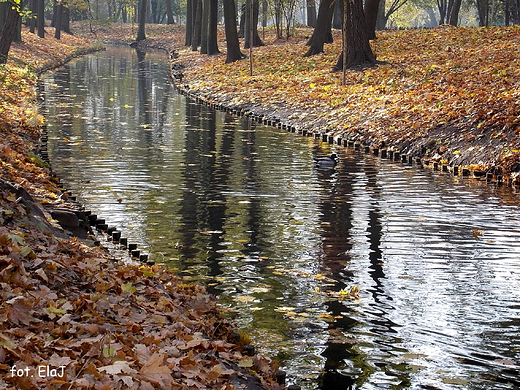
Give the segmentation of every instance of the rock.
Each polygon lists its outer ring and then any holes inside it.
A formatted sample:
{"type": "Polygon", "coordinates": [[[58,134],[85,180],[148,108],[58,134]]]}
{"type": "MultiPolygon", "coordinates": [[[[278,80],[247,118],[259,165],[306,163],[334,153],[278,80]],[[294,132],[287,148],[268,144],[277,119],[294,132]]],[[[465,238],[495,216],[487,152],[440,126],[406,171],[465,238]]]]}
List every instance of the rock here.
{"type": "Polygon", "coordinates": [[[50,212],[53,219],[57,220],[60,225],[64,228],[79,227],[80,225],[78,217],[74,212],[59,209],[55,209],[50,212]]]}

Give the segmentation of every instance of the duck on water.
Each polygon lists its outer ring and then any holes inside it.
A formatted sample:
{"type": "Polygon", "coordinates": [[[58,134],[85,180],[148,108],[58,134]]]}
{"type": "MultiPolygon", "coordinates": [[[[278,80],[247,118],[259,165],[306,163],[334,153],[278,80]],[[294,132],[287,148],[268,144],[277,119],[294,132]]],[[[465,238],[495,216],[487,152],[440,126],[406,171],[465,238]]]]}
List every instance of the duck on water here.
{"type": "Polygon", "coordinates": [[[337,165],[338,161],[338,156],[334,153],[327,157],[321,157],[314,159],[315,164],[316,168],[321,169],[332,169],[337,165]]]}

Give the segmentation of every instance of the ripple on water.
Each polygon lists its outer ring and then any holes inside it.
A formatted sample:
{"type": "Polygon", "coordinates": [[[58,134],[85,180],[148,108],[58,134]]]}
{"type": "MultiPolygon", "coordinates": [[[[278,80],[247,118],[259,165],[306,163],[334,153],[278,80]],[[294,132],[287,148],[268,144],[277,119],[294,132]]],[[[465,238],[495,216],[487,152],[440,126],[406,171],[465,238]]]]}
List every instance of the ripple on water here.
{"type": "Polygon", "coordinates": [[[466,180],[406,167],[267,127],[253,125],[246,120],[219,113],[189,102],[175,93],[168,82],[167,63],[160,55],[148,54],[139,62],[135,53],[124,48],[110,48],[105,52],[86,57],[44,77],[50,153],[54,169],[89,208],[120,228],[142,247],[149,248],[155,261],[164,261],[184,278],[206,283],[209,290],[219,295],[220,305],[251,337],[260,350],[279,359],[291,379],[307,389],[355,388],[360,389],[431,388],[484,390],[517,387],[520,353],[520,270],[520,226],[517,194],[466,180]],[[317,172],[312,165],[313,158],[334,152],[340,154],[341,162],[334,172],[317,172]],[[359,300],[347,295],[351,286],[359,286],[359,300]]]}

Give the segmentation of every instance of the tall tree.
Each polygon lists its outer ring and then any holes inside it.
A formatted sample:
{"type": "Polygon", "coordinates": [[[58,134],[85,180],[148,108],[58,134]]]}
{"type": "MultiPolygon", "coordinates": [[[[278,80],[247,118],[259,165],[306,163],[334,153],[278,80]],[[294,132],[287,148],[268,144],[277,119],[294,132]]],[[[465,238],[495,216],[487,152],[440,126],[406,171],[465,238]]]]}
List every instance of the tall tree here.
{"type": "Polygon", "coordinates": [[[63,5],[61,0],[58,0],[54,9],[55,11],[55,16],[53,17],[55,24],[55,39],[61,39],[62,18],[63,10],[63,5]]]}
{"type": "Polygon", "coordinates": [[[384,30],[386,26],[387,20],[385,19],[386,1],[387,0],[380,0],[379,2],[379,6],[376,25],[376,30],[384,30]]]}
{"type": "Polygon", "coordinates": [[[307,43],[310,46],[307,52],[304,56],[306,57],[318,54],[324,52],[324,43],[332,43],[333,41],[331,30],[332,19],[334,7],[333,6],[334,0],[321,0],[318,11],[318,15],[315,29],[311,37],[307,43]]]}
{"type": "Polygon", "coordinates": [[[140,0],[139,7],[138,31],[136,39],[137,42],[141,41],[146,39],[145,28],[147,12],[147,6],[148,4],[147,0],[140,0]]]}
{"type": "Polygon", "coordinates": [[[0,31],[0,64],[5,64],[7,61],[9,51],[12,43],[15,37],[16,31],[21,18],[20,15],[20,2],[16,0],[11,1],[7,1],[7,5],[5,11],[5,19],[2,27],[0,31]]]}
{"type": "Polygon", "coordinates": [[[201,39],[200,53],[203,54],[213,55],[219,53],[217,38],[218,10],[218,0],[202,0],[202,16],[201,39]]]}
{"type": "Polygon", "coordinates": [[[167,24],[170,25],[175,23],[173,13],[171,0],[166,0],[166,8],[167,20],[167,24]]]}
{"type": "Polygon", "coordinates": [[[195,0],[194,6],[195,8],[195,15],[193,25],[193,29],[191,47],[192,51],[196,51],[200,44],[201,40],[202,15],[202,0],[195,0]]]}
{"type": "Polygon", "coordinates": [[[264,44],[260,37],[258,33],[259,7],[259,0],[254,0],[247,0],[246,4],[245,15],[245,27],[244,48],[249,48],[251,40],[251,30],[252,32],[252,39],[253,47],[264,46],[264,44]],[[253,2],[251,7],[251,1],[253,2]],[[250,27],[252,22],[252,28],[250,27]]]}
{"type": "Polygon", "coordinates": [[[369,39],[376,39],[376,34],[375,34],[378,15],[379,6],[380,0],[366,0],[365,3],[364,10],[368,36],[369,39]]]}
{"type": "Polygon", "coordinates": [[[210,0],[209,17],[208,35],[207,46],[207,54],[212,55],[220,53],[218,46],[218,10],[219,12],[218,0],[210,0]]]}
{"type": "Polygon", "coordinates": [[[371,48],[368,36],[363,9],[363,0],[342,0],[344,4],[343,8],[345,13],[344,18],[344,27],[343,25],[345,39],[343,41],[343,49],[333,70],[338,71],[344,69],[348,69],[369,64],[375,64],[376,60],[371,48]]]}
{"type": "Polygon", "coordinates": [[[193,33],[193,28],[195,16],[194,13],[194,4],[195,0],[187,0],[186,24],[185,31],[185,46],[191,46],[192,39],[193,33]]]}
{"type": "Polygon", "coordinates": [[[477,9],[479,18],[479,25],[480,27],[489,26],[490,6],[490,0],[478,0],[476,1],[477,5],[477,9]]]}
{"type": "Polygon", "coordinates": [[[439,13],[439,24],[441,25],[445,23],[446,21],[447,14],[448,10],[448,1],[446,0],[436,0],[437,6],[439,13]]]}
{"type": "Polygon", "coordinates": [[[71,34],[70,25],[70,10],[68,4],[66,0],[61,1],[62,5],[61,26],[61,30],[67,34],[71,34]]]}
{"type": "Polygon", "coordinates": [[[343,15],[342,8],[341,10],[342,5],[341,1],[334,1],[334,7],[332,23],[332,28],[336,29],[341,30],[343,21],[342,20],[343,15]]]}
{"type": "Polygon", "coordinates": [[[45,9],[45,0],[37,0],[38,5],[37,8],[37,19],[38,35],[41,39],[45,37],[45,17],[44,13],[45,9]]]}
{"type": "Polygon", "coordinates": [[[463,0],[453,0],[452,5],[450,12],[449,19],[449,24],[454,26],[458,26],[459,12],[461,7],[462,1],[463,0]]]}
{"type": "Polygon", "coordinates": [[[209,14],[210,0],[202,0],[202,14],[201,33],[201,37],[200,54],[207,54],[208,44],[209,19],[209,14]]]}
{"type": "Polygon", "coordinates": [[[286,0],[283,2],[284,6],[284,13],[286,25],[286,38],[288,41],[290,37],[291,27],[293,24],[294,17],[296,9],[296,5],[297,1],[295,0],[286,0]]]}
{"type": "Polygon", "coordinates": [[[36,30],[36,19],[34,16],[37,12],[37,7],[36,0],[30,0],[29,3],[30,10],[32,14],[28,21],[29,23],[29,31],[34,34],[36,30]]]}
{"type": "Polygon", "coordinates": [[[226,59],[226,63],[229,63],[237,61],[245,57],[241,51],[238,36],[236,18],[236,9],[234,0],[223,0],[224,16],[225,29],[227,54],[226,59]]]}
{"type": "Polygon", "coordinates": [[[307,20],[307,25],[310,27],[316,27],[316,4],[315,0],[306,0],[307,20]]]}
{"type": "Polygon", "coordinates": [[[283,15],[283,0],[274,0],[273,6],[274,8],[274,22],[276,30],[276,38],[278,39],[282,39],[283,37],[282,17],[283,15]]]}

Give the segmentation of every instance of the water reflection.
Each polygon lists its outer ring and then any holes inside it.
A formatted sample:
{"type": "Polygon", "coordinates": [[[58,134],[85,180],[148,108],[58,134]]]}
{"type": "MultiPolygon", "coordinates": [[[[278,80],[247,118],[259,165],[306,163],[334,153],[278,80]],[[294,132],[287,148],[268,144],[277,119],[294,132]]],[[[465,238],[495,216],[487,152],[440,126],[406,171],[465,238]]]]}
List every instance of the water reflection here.
{"type": "Polygon", "coordinates": [[[279,359],[291,379],[308,389],[501,389],[518,386],[519,357],[520,226],[517,195],[477,183],[408,168],[259,125],[191,103],[175,93],[168,81],[168,67],[162,54],[134,52],[124,48],[110,48],[106,51],[74,62],[44,79],[51,157],[55,170],[89,207],[150,251],[154,260],[167,264],[188,281],[204,282],[219,298],[220,305],[253,339],[261,351],[279,359]],[[312,158],[336,152],[342,160],[335,171],[316,171],[312,158]],[[347,291],[358,285],[360,299],[352,299],[347,291]]]}

